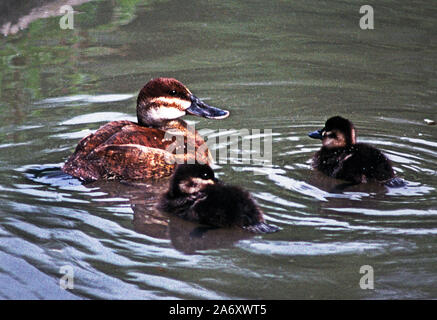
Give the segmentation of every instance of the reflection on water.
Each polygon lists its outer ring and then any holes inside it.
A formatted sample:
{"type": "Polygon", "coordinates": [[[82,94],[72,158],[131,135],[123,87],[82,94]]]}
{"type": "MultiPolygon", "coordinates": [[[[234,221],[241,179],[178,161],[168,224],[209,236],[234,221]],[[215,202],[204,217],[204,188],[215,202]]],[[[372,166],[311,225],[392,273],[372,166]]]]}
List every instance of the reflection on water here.
{"type": "Polygon", "coordinates": [[[25,29],[34,21],[55,16],[61,16],[65,12],[61,12],[61,8],[66,5],[71,6],[76,6],[91,0],[61,0],[55,1],[55,0],[24,2],[5,0],[2,4],[3,7],[1,12],[5,13],[0,16],[0,32],[5,36],[11,35],[15,34],[21,30],[25,29]]]}
{"type": "MultiPolygon", "coordinates": [[[[435,120],[437,42],[434,30],[437,6],[430,1],[415,6],[384,1],[375,6],[375,30],[363,31],[358,28],[359,6],[356,2],[282,1],[246,3],[242,1],[103,1],[91,1],[75,6],[75,30],[60,30],[59,16],[30,20],[24,29],[0,39],[0,298],[21,298],[204,299],[383,298],[436,298],[437,172],[436,126],[429,125],[423,119],[435,120]],[[249,189],[265,213],[267,221],[283,228],[276,234],[256,235],[233,229],[211,229],[156,211],[155,206],[160,194],[167,188],[168,180],[135,182],[98,182],[84,185],[60,171],[62,164],[73,151],[79,140],[110,120],[135,120],[136,93],[151,77],[170,76],[181,80],[212,104],[226,106],[232,116],[219,122],[207,120],[196,122],[196,130],[215,139],[243,128],[249,129],[249,142],[258,137],[255,129],[271,129],[273,160],[266,166],[229,159],[214,168],[221,180],[249,189]],[[378,147],[392,160],[396,173],[408,183],[402,188],[389,188],[374,184],[340,187],[343,182],[330,179],[310,169],[310,158],[321,144],[307,137],[308,132],[323,125],[327,118],[337,114],[349,117],[358,129],[358,140],[378,147]],[[59,289],[60,267],[68,265],[75,270],[75,289],[68,291],[59,289]],[[360,266],[371,265],[375,271],[375,290],[360,290],[360,266]]],[[[54,0],[21,10],[21,14],[6,16],[0,9],[0,25],[25,16],[61,2],[54,0]]],[[[213,152],[231,143],[224,140],[211,148],[213,152]]]]}

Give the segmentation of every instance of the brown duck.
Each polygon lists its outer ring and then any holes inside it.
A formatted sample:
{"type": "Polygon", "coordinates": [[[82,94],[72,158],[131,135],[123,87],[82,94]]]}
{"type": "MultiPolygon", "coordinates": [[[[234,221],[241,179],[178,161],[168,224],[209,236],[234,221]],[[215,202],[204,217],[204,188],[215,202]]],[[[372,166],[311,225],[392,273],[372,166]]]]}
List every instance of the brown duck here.
{"type": "Polygon", "coordinates": [[[180,118],[188,113],[194,115],[211,119],[222,119],[228,117],[229,112],[208,105],[195,96],[178,80],[171,78],[156,78],[148,82],[139,93],[137,101],[137,113],[138,123],[125,120],[111,122],[101,127],[94,133],[83,138],[62,168],[64,172],[84,181],[93,181],[101,179],[124,179],[128,180],[158,178],[170,175],[173,171],[176,163],[191,161],[210,164],[213,159],[202,137],[194,130],[189,130],[187,123],[180,118]],[[182,140],[182,144],[177,142],[179,136],[182,140]]]}

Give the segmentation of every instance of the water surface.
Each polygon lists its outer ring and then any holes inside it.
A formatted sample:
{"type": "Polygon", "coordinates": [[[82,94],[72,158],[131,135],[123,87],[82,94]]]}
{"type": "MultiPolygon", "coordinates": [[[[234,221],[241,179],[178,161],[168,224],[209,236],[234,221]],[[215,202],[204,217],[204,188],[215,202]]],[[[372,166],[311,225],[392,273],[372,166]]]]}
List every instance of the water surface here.
{"type": "MultiPolygon", "coordinates": [[[[429,1],[404,2],[384,1],[372,2],[375,14],[375,30],[360,30],[360,1],[159,1],[35,1],[34,7],[5,2],[9,11],[1,10],[0,54],[0,298],[57,299],[107,298],[112,299],[314,299],[437,298],[437,141],[436,126],[425,124],[424,119],[436,119],[437,4],[429,1]],[[85,185],[58,172],[61,165],[73,151],[78,141],[108,121],[123,119],[135,120],[136,93],[149,79],[159,76],[175,77],[210,104],[231,111],[231,117],[218,121],[187,117],[201,132],[217,134],[226,129],[271,129],[273,160],[267,167],[230,160],[216,167],[219,178],[250,190],[265,213],[268,222],[282,227],[281,233],[255,236],[233,230],[212,230],[198,236],[197,225],[158,213],[153,206],[169,181],[132,183],[102,182],[85,185]],[[307,132],[320,128],[328,117],[339,114],[349,117],[358,129],[358,140],[378,146],[393,162],[397,174],[408,182],[405,188],[389,189],[374,185],[357,186],[338,193],[334,188],[339,183],[311,170],[309,160],[320,144],[307,136],[307,132]],[[67,3],[75,6],[74,30],[60,30],[58,7],[67,3]],[[74,271],[74,290],[61,290],[59,284],[61,266],[71,266],[74,271]],[[362,265],[374,267],[374,290],[362,290],[359,285],[362,265]]],[[[227,144],[212,146],[214,152],[227,144]]]]}

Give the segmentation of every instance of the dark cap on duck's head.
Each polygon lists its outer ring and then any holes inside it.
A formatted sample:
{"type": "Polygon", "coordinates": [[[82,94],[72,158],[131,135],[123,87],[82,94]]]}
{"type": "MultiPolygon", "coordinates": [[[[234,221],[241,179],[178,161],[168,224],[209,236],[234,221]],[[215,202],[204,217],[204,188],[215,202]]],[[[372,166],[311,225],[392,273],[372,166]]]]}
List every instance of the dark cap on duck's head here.
{"type": "Polygon", "coordinates": [[[191,91],[179,81],[173,78],[156,78],[151,80],[143,87],[138,96],[137,101],[137,112],[138,122],[143,125],[158,125],[163,122],[176,119],[188,114],[199,116],[212,119],[221,119],[225,118],[229,115],[228,111],[213,107],[208,105],[191,93],[191,91]]]}
{"type": "Polygon", "coordinates": [[[178,97],[185,100],[190,100],[191,93],[181,82],[176,79],[172,78],[162,78],[158,78],[152,79],[147,83],[143,87],[138,96],[137,102],[138,104],[145,100],[149,98],[170,97],[178,97]]]}
{"type": "Polygon", "coordinates": [[[356,131],[354,126],[352,122],[340,116],[334,116],[327,120],[324,128],[308,133],[309,137],[317,139],[321,139],[323,146],[330,147],[342,147],[356,143],[356,131]]]}
{"type": "Polygon", "coordinates": [[[214,184],[219,181],[215,177],[214,172],[210,166],[206,164],[181,164],[177,166],[170,183],[170,191],[174,196],[181,193],[188,194],[192,194],[200,191],[208,185],[214,184]]]}

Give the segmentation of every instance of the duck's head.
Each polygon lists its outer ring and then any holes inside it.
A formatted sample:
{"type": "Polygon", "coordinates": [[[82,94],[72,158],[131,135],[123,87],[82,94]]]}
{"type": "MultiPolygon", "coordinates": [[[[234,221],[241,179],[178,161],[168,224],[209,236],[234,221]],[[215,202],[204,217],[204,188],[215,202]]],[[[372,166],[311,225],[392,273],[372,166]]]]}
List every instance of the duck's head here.
{"type": "Polygon", "coordinates": [[[336,117],[332,117],[326,121],[324,128],[308,133],[309,137],[322,140],[322,145],[325,147],[344,147],[348,145],[356,144],[356,133],[354,125],[349,120],[339,116],[334,116],[336,117]]]}
{"type": "Polygon", "coordinates": [[[209,185],[213,185],[219,182],[215,177],[214,172],[211,167],[205,164],[181,164],[177,166],[170,183],[170,191],[174,196],[179,195],[192,195],[202,191],[206,187],[209,185]]]}
{"type": "Polygon", "coordinates": [[[191,93],[191,91],[179,81],[173,78],[156,78],[151,80],[143,87],[138,96],[137,103],[137,115],[139,124],[149,126],[158,126],[165,122],[179,118],[187,114],[186,113],[211,119],[221,119],[225,118],[229,115],[228,111],[213,107],[208,105],[191,93]]]}

